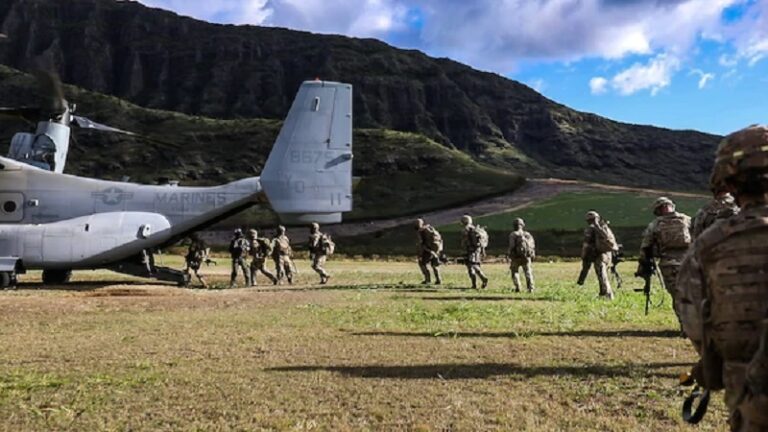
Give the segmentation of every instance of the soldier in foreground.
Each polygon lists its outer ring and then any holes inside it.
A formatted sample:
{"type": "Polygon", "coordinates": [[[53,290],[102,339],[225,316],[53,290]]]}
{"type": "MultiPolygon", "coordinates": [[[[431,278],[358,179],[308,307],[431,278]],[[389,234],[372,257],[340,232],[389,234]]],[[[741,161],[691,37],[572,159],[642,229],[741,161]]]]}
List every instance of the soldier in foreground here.
{"type": "Polygon", "coordinates": [[[521,292],[519,272],[521,266],[525,276],[527,288],[529,293],[534,291],[534,281],[532,271],[532,261],[535,257],[535,242],[533,237],[529,232],[524,230],[525,224],[522,218],[516,218],[513,222],[513,227],[514,231],[509,235],[509,250],[508,254],[510,261],[510,267],[512,278],[516,292],[521,292]]]}
{"type": "Polygon", "coordinates": [[[436,286],[441,284],[441,277],[439,268],[441,264],[440,257],[443,251],[443,241],[441,235],[436,229],[419,218],[415,223],[418,239],[418,264],[424,278],[422,284],[431,284],[431,275],[427,265],[431,266],[436,286]]]}
{"type": "Polygon", "coordinates": [[[249,250],[249,243],[243,234],[242,230],[238,228],[234,232],[229,246],[229,250],[232,262],[232,266],[230,284],[231,288],[235,287],[238,269],[242,271],[245,282],[245,286],[250,286],[249,272],[246,263],[249,250]]]}
{"type": "Polygon", "coordinates": [[[265,264],[272,251],[272,243],[269,239],[258,236],[258,231],[252,228],[249,232],[249,243],[251,260],[250,267],[250,278],[251,286],[256,286],[256,277],[259,271],[268,278],[273,284],[277,284],[277,278],[270,272],[266,268],[265,264]]]}
{"type": "Polygon", "coordinates": [[[695,240],[681,267],[678,282],[678,299],[676,306],[685,331],[702,357],[692,373],[697,382],[708,390],[725,389],[725,399],[730,415],[730,427],[732,431],[768,431],[768,279],[767,275],[768,255],[768,126],[753,126],[731,134],[719,146],[711,180],[712,187],[731,191],[742,211],[729,219],[718,221],[695,240]]]}
{"type": "Polygon", "coordinates": [[[679,268],[683,257],[691,243],[690,226],[690,217],[684,214],[675,211],[675,203],[667,197],[660,197],[653,203],[653,213],[657,218],[648,225],[643,234],[637,272],[637,276],[649,277],[653,267],[653,260],[658,258],[658,267],[661,273],[665,288],[671,294],[673,301],[673,307],[676,294],[676,280],[679,268]]]}
{"type": "Polygon", "coordinates": [[[698,211],[693,219],[691,232],[693,239],[697,238],[703,231],[714,223],[718,219],[726,219],[738,213],[739,209],[733,197],[729,192],[722,190],[715,190],[713,199],[698,211]]]}
{"type": "Polygon", "coordinates": [[[293,274],[292,249],[290,244],[290,240],[286,234],[286,228],[281,225],[276,229],[276,236],[273,240],[273,246],[272,255],[276,268],[276,274],[277,282],[279,283],[285,278],[291,285],[293,281],[293,274]]]}
{"type": "Polygon", "coordinates": [[[465,251],[465,262],[472,285],[472,289],[477,289],[477,278],[479,277],[482,282],[481,288],[485,289],[488,284],[488,279],[482,270],[481,265],[485,255],[485,249],[488,244],[488,239],[487,232],[482,228],[474,225],[472,219],[468,214],[461,217],[461,223],[463,227],[461,242],[461,246],[465,251]]]}
{"type": "Polygon", "coordinates": [[[194,233],[189,238],[190,242],[187,253],[185,256],[185,260],[186,266],[184,271],[188,274],[191,270],[198,279],[204,288],[209,288],[206,282],[200,274],[199,271],[203,263],[209,261],[209,249],[203,240],[199,236],[198,234],[194,233]]]}
{"type": "Polygon", "coordinates": [[[313,222],[310,227],[310,233],[308,241],[309,254],[311,262],[312,269],[320,275],[320,284],[322,285],[326,284],[331,277],[329,273],[324,268],[328,255],[332,254],[335,246],[330,238],[319,230],[319,224],[313,222]]]}
{"type": "Polygon", "coordinates": [[[590,265],[594,267],[596,276],[599,284],[599,296],[612,300],[614,296],[609,279],[609,267],[611,263],[613,251],[618,248],[614,235],[607,223],[603,222],[599,214],[594,211],[588,211],[585,216],[587,226],[584,231],[584,236],[581,255],[582,261],[582,270],[577,283],[583,285],[589,270],[590,265]]]}

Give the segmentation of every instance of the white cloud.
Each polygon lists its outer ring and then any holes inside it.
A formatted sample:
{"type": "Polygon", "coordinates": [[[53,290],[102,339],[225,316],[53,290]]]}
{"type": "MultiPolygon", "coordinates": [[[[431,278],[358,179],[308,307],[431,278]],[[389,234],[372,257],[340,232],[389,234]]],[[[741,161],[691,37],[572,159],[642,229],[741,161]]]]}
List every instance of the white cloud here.
{"type": "Polygon", "coordinates": [[[541,93],[545,90],[547,86],[545,81],[544,80],[540,78],[535,78],[537,79],[529,80],[528,85],[536,91],[540,93],[541,93]]]}
{"type": "Polygon", "coordinates": [[[707,73],[699,69],[694,69],[690,71],[689,75],[694,75],[698,76],[698,89],[702,89],[706,87],[707,83],[715,78],[715,74],[711,73],[707,73]]]}
{"type": "Polygon", "coordinates": [[[590,88],[593,94],[605,93],[608,87],[622,95],[631,95],[640,91],[649,90],[651,95],[655,95],[661,90],[671,84],[672,76],[681,68],[681,60],[673,54],[664,53],[651,58],[646,64],[636,63],[612,77],[609,81],[601,76],[590,79],[590,88]]]}
{"type": "Polygon", "coordinates": [[[595,77],[590,80],[589,85],[591,93],[596,95],[603,94],[607,92],[608,80],[603,77],[595,77]]]}

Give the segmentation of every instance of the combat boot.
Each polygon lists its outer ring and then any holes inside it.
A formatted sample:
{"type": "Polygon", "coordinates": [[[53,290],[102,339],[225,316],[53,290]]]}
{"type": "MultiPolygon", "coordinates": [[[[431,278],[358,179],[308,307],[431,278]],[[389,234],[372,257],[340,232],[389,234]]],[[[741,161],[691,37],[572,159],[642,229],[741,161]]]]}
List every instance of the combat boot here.
{"type": "Polygon", "coordinates": [[[489,279],[486,277],[482,279],[482,283],[481,287],[482,289],[486,289],[488,285],[489,279]]]}

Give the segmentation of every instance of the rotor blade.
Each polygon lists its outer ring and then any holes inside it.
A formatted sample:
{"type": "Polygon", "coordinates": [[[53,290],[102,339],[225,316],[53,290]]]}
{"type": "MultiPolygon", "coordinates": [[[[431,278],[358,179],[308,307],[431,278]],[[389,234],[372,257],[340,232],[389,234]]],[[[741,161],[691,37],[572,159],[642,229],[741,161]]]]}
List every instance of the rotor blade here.
{"type": "Polygon", "coordinates": [[[64,96],[63,88],[59,77],[55,73],[39,70],[37,70],[32,73],[37,79],[41,87],[43,93],[43,97],[47,98],[48,103],[50,104],[47,108],[53,112],[60,113],[68,109],[68,104],[64,96]]]}
{"type": "Polygon", "coordinates": [[[85,117],[74,115],[76,116],[72,116],[73,122],[75,124],[81,128],[95,130],[105,132],[114,133],[118,133],[133,136],[137,134],[119,129],[95,122],[85,117]]]}
{"type": "Polygon", "coordinates": [[[40,108],[36,107],[0,107],[0,115],[18,117],[27,118],[31,118],[37,120],[40,116],[41,112],[40,108]]]}

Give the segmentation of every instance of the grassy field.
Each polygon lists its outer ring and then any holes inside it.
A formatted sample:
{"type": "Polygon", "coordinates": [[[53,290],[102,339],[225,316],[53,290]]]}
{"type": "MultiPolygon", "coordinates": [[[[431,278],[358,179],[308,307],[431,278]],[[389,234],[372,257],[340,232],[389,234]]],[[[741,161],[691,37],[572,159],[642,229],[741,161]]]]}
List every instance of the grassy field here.
{"type": "MultiPolygon", "coordinates": [[[[546,256],[578,256],[580,252],[584,225],[584,214],[591,209],[595,209],[611,222],[614,232],[629,254],[637,254],[643,229],[654,219],[650,208],[657,195],[623,192],[594,192],[567,192],[518,210],[476,218],[476,223],[487,227],[490,236],[489,253],[495,255],[504,255],[508,247],[508,237],[514,218],[521,217],[526,221],[526,228],[535,236],[539,254],[546,256]]],[[[340,251],[356,254],[399,255],[412,255],[415,250],[416,237],[412,227],[408,225],[371,234],[345,239],[339,239],[340,251]]],[[[454,223],[437,227],[443,236],[448,254],[455,256],[461,254],[460,243],[461,227],[458,220],[454,223]]],[[[707,202],[707,198],[675,198],[679,211],[692,216],[707,202]]]]}
{"type": "MultiPolygon", "coordinates": [[[[0,292],[0,429],[5,430],[493,430],[600,430],[624,431],[691,430],[678,419],[682,392],[676,385],[676,375],[689,368],[695,356],[688,342],[678,337],[669,299],[644,317],[642,297],[624,287],[612,303],[598,299],[593,275],[584,289],[573,286],[577,264],[537,264],[538,290],[532,294],[512,294],[504,264],[485,266],[492,280],[488,291],[469,291],[463,267],[445,267],[445,285],[439,289],[416,284],[420,279],[415,263],[332,261],[328,267],[335,274],[330,286],[319,287],[306,262],[300,261],[299,285],[275,288],[191,290],[151,284],[106,272],[80,272],[71,286],[41,290],[38,274],[27,275],[18,291],[0,292]]],[[[723,430],[724,407],[718,394],[707,418],[697,430],[723,430]]],[[[204,269],[217,289],[225,286],[228,276],[224,259],[219,266],[204,269]]],[[[166,264],[180,265],[178,257],[163,257],[166,264]]]]}

